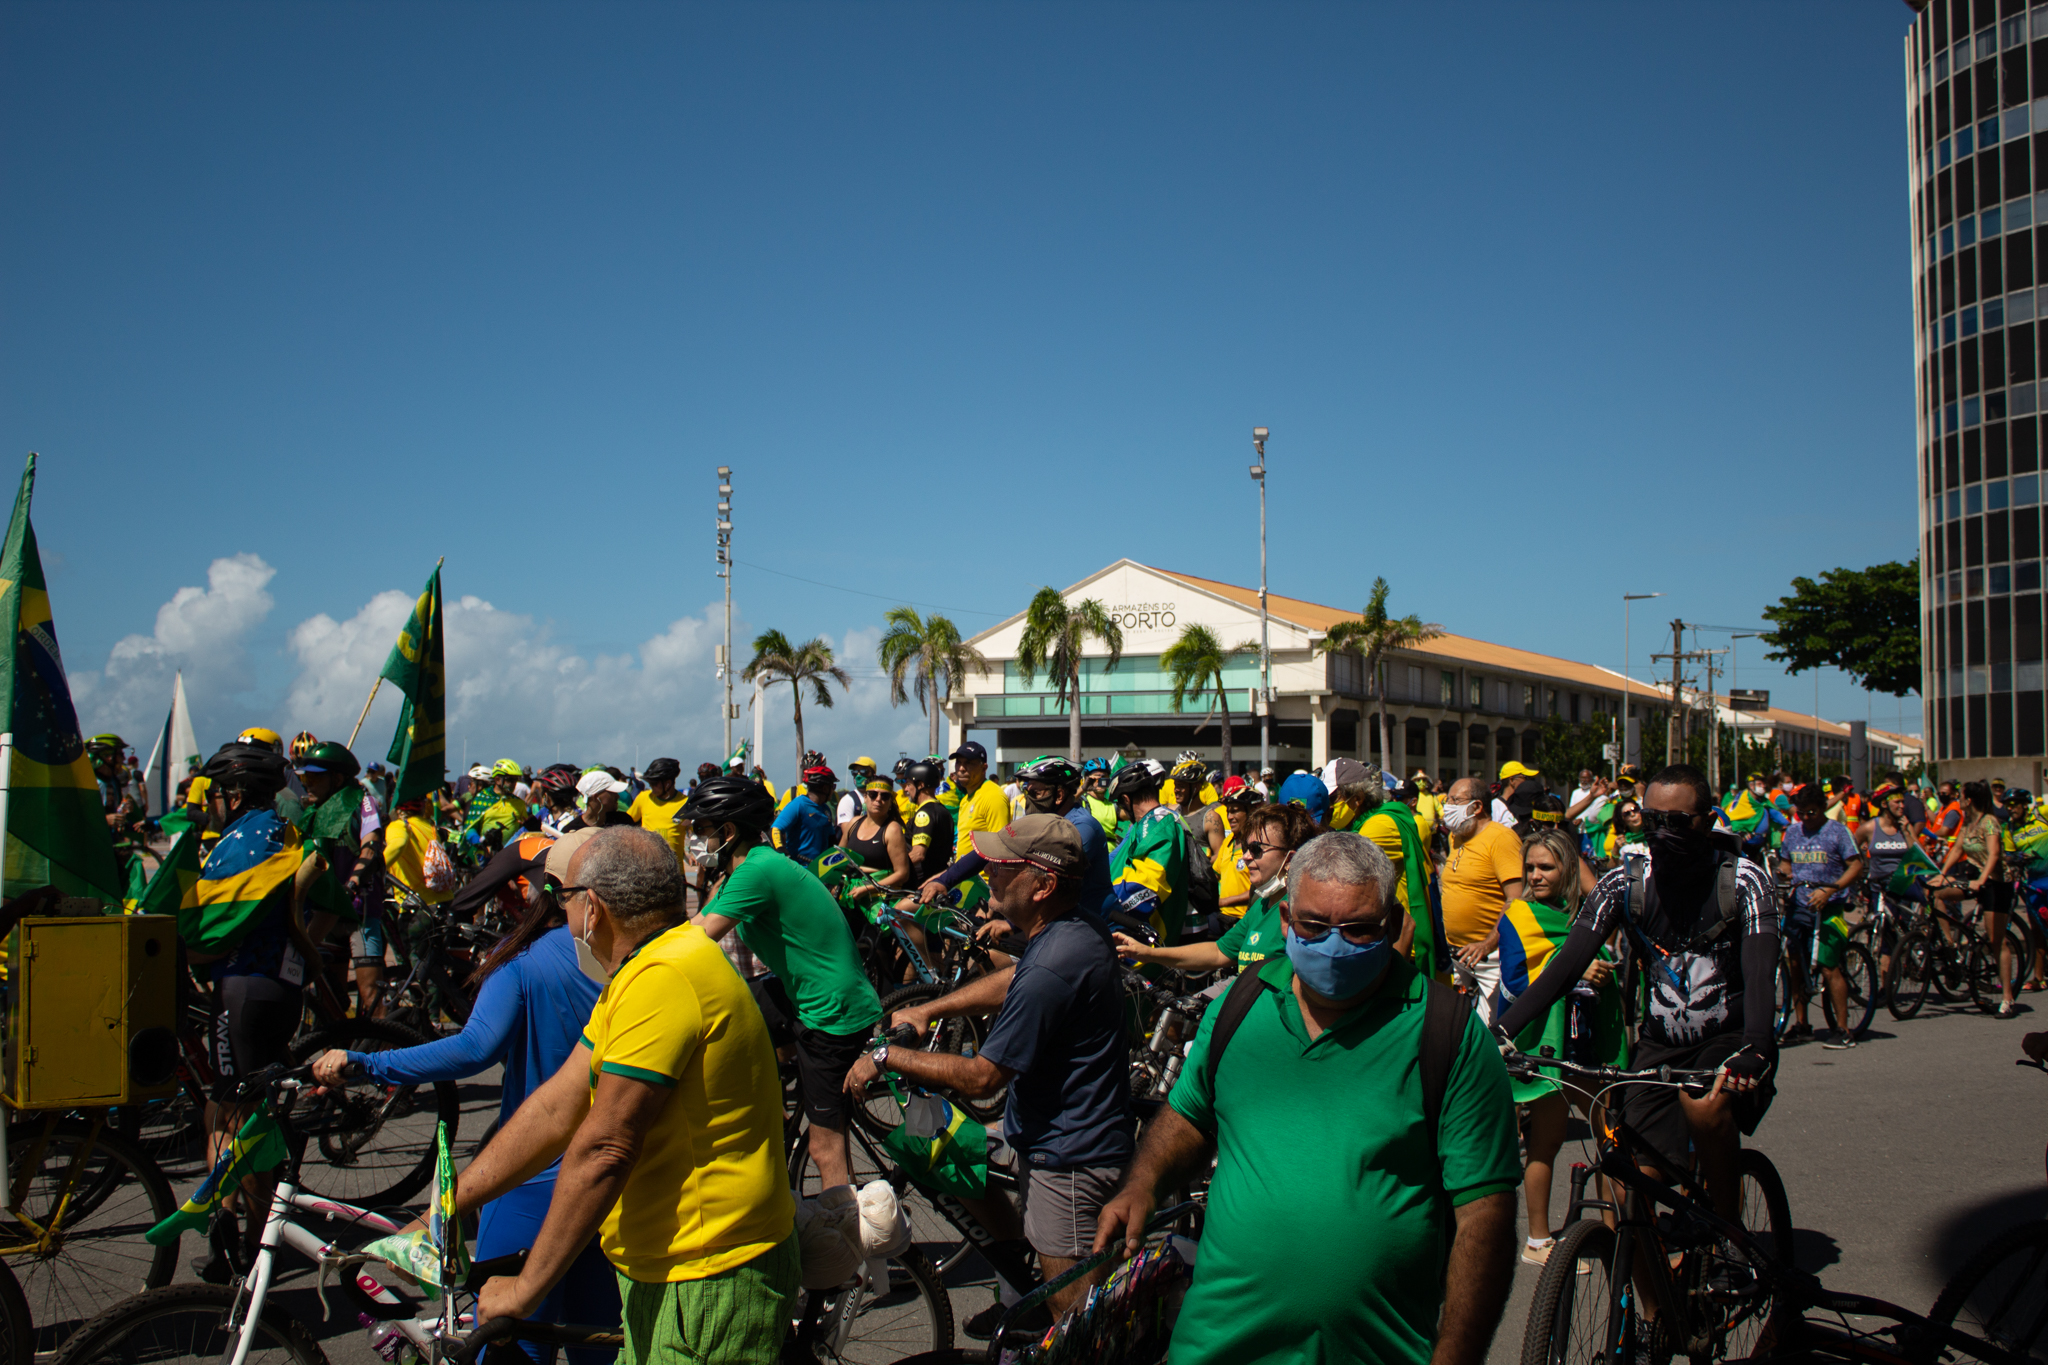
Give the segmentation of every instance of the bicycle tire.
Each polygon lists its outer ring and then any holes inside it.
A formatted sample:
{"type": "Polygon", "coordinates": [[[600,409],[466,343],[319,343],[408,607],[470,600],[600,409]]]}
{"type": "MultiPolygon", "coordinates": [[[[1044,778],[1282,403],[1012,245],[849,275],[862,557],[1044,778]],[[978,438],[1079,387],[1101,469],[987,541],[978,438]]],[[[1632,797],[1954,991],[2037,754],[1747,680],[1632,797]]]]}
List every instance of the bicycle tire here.
{"type": "MultiPolygon", "coordinates": [[[[26,1252],[13,1258],[19,1286],[34,1321],[36,1352],[50,1352],[82,1325],[122,1298],[168,1285],[177,1269],[178,1239],[161,1248],[144,1242],[142,1234],[179,1207],[161,1170],[129,1140],[104,1125],[92,1142],[79,1185],[89,1196],[67,1208],[49,1255],[26,1252]]],[[[88,1122],[66,1119],[54,1125],[36,1173],[30,1177],[20,1211],[46,1227],[75,1155],[92,1133],[88,1122]]],[[[10,1184],[41,1134],[43,1123],[32,1119],[8,1127],[10,1184]]],[[[8,1212],[0,1214],[0,1244],[23,1245],[34,1236],[8,1212]]]]}
{"type": "MultiPolygon", "coordinates": [[[[1740,1151],[1738,1165],[1740,1186],[1738,1222],[1771,1252],[1788,1265],[1793,1259],[1793,1226],[1785,1185],[1771,1160],[1760,1150],[1746,1147],[1740,1151]]],[[[1716,1330],[1716,1358],[1742,1359],[1758,1353],[1766,1341],[1782,1336],[1781,1305],[1773,1295],[1765,1293],[1731,1305],[1731,1312],[1716,1330]]]]}
{"type": "Polygon", "coordinates": [[[1886,1006],[1894,1019],[1903,1021],[1912,1019],[1920,1012],[1929,989],[1929,980],[1935,968],[1928,958],[1935,950],[1928,931],[1923,928],[1912,931],[1901,941],[1893,955],[1892,980],[1886,995],[1886,1006]]]}
{"type": "MultiPolygon", "coordinates": [[[[2037,1361],[2048,1359],[2044,1346],[2048,1323],[2048,1221],[2036,1221],[2005,1230],[1974,1255],[1941,1291],[1927,1316],[1932,1323],[1965,1331],[2037,1361]]],[[[1920,1358],[1929,1358],[1933,1351],[1923,1351],[1920,1358]]]]}
{"type": "MultiPolygon", "coordinates": [[[[940,1051],[958,1055],[973,1055],[985,1040],[991,1020],[965,1017],[935,1021],[940,1051]]],[[[855,1119],[877,1137],[883,1136],[900,1122],[900,1110],[884,1084],[878,1081],[870,1086],[864,1103],[855,1110],[855,1119]]],[[[883,1020],[889,1020],[898,1009],[934,1001],[954,989],[941,983],[916,983],[890,993],[882,1000],[883,1020]]],[[[949,1099],[977,1121],[985,1125],[999,1121],[1006,1106],[1007,1090],[1006,1086],[992,1095],[973,1099],[949,1095],[949,1099]]]]}
{"type": "MultiPolygon", "coordinates": [[[[457,1088],[451,1081],[395,1088],[367,1079],[332,1088],[326,1098],[298,1100],[300,1105],[342,1107],[348,1122],[341,1130],[321,1133],[308,1147],[300,1185],[310,1194],[362,1206],[377,1207],[401,1204],[426,1187],[433,1176],[436,1157],[435,1122],[446,1122],[452,1148],[457,1132],[460,1108],[457,1088]]],[[[354,1020],[298,1039],[290,1049],[293,1062],[300,1065],[329,1049],[375,1052],[420,1045],[428,1041],[412,1031],[381,1020],[354,1020]]]]}
{"type": "Polygon", "coordinates": [[[1794,978],[1785,953],[1781,950],[1774,977],[1775,999],[1774,1036],[1780,1040],[1784,1038],[1794,1019],[1794,978]]]}
{"type": "Polygon", "coordinates": [[[35,1341],[33,1318],[17,1278],[4,1261],[0,1261],[0,1361],[7,1365],[30,1365],[34,1357],[35,1341]]]}
{"type": "MultiPolygon", "coordinates": [[[[203,1284],[181,1284],[157,1289],[122,1302],[85,1324],[65,1346],[53,1365],[164,1365],[187,1360],[196,1365],[215,1365],[232,1357],[236,1339],[223,1329],[237,1297],[234,1287],[203,1284]]],[[[258,1319],[258,1334],[247,1359],[257,1365],[328,1365],[327,1358],[308,1328],[268,1302],[258,1319]]]]}
{"type": "MultiPolygon", "coordinates": [[[[890,1281],[888,1292],[862,1306],[853,1331],[844,1345],[835,1352],[824,1343],[801,1340],[792,1341],[784,1357],[832,1362],[836,1365],[893,1365],[911,1352],[926,1353],[944,1351],[953,1345],[955,1325],[948,1292],[938,1272],[915,1243],[898,1256],[888,1258],[890,1281]]],[[[827,1331],[836,1299],[833,1292],[825,1292],[822,1310],[816,1317],[814,1330],[827,1331]]],[[[813,1319],[807,1290],[800,1320],[810,1323],[813,1319]]]]}
{"type": "Polygon", "coordinates": [[[1534,1292],[1523,1340],[1522,1365],[1605,1365],[1617,1240],[1614,1232],[1598,1221],[1577,1222],[1556,1237],[1534,1292]],[[1577,1272],[1582,1261],[1590,1267],[1585,1275],[1577,1272]]]}
{"type": "Polygon", "coordinates": [[[2013,971],[2016,982],[2023,979],[2027,961],[2023,954],[2023,942],[2008,923],[1999,942],[1987,942],[1980,934],[1972,933],[1967,960],[1967,984],[1969,997],[1979,1011],[1988,1014],[1995,1014],[2001,1002],[2002,993],[1999,981],[1999,947],[2001,941],[2013,956],[2013,971]]]}
{"type": "MultiPolygon", "coordinates": [[[[1867,1030],[1875,1013],[1879,992],[1875,962],[1865,945],[1852,941],[1844,945],[1841,967],[1847,977],[1848,995],[1848,1029],[1852,1036],[1859,1035],[1867,1030]]],[[[1835,1019],[1832,993],[1822,989],[1824,1013],[1831,1027],[1842,1028],[1844,1023],[1835,1019]]]]}

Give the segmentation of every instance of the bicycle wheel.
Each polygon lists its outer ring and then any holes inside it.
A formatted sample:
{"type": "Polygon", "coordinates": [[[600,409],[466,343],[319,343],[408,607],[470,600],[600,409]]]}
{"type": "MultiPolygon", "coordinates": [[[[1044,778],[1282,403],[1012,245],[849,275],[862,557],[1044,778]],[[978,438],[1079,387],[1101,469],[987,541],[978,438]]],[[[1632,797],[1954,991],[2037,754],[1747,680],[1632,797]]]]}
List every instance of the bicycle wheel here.
{"type": "Polygon", "coordinates": [[[889,1284],[877,1296],[846,1288],[815,1294],[805,1291],[798,1318],[805,1328],[792,1344],[798,1357],[850,1365],[893,1365],[907,1355],[950,1349],[954,1338],[954,1321],[947,1290],[928,1258],[914,1244],[899,1256],[888,1258],[889,1284]],[[852,1322],[841,1322],[842,1312],[853,1312],[852,1322]],[[860,1292],[857,1304],[847,1296],[860,1292]]]}
{"type": "MultiPolygon", "coordinates": [[[[1973,1257],[1942,1290],[1928,1316],[1932,1322],[1976,1335],[2006,1350],[2036,1362],[2048,1362],[2048,1224],[2034,1222],[2012,1228],[1998,1236],[1973,1257]]],[[[1934,1356],[1940,1348],[1931,1342],[1927,1356],[1934,1356]]]]}
{"type": "Polygon", "coordinates": [[[8,1126],[9,1182],[19,1180],[26,1162],[37,1162],[19,1206],[0,1215],[0,1246],[13,1250],[9,1258],[36,1326],[36,1351],[51,1351],[83,1323],[125,1297],[167,1285],[176,1271],[178,1243],[156,1248],[143,1240],[142,1233],[174,1212],[178,1206],[160,1169],[129,1141],[103,1125],[95,1136],[87,1122],[63,1119],[45,1136],[45,1123],[31,1118],[8,1126]],[[37,1227],[49,1232],[48,1250],[39,1249],[37,1227]],[[69,1182],[74,1195],[57,1218],[69,1182]]]}
{"type": "MultiPolygon", "coordinates": [[[[1740,1189],[1738,1222],[1767,1250],[1789,1264],[1793,1255],[1793,1227],[1785,1187],[1776,1169],[1763,1152],[1745,1147],[1739,1154],[1740,1189]]],[[[1717,1332],[1721,1345],[1715,1354],[1722,1359],[1744,1359],[1758,1353],[1767,1330],[1772,1326],[1777,1307],[1775,1298],[1744,1261],[1736,1260],[1722,1288],[1710,1289],[1720,1310],[1717,1332]]]]}
{"type": "MultiPolygon", "coordinates": [[[[1852,1036],[1860,1034],[1867,1030],[1876,1008],[1879,993],[1875,962],[1866,946],[1853,940],[1844,946],[1841,967],[1847,979],[1848,1019],[1846,1025],[1852,1036]]],[[[1832,993],[1822,990],[1824,1011],[1831,1028],[1845,1028],[1843,1021],[1835,1019],[1832,993]]]]}
{"type": "MultiPolygon", "coordinates": [[[[232,1358],[238,1337],[225,1327],[237,1293],[232,1287],[201,1284],[181,1284],[148,1292],[117,1305],[81,1327],[59,1357],[60,1365],[88,1365],[89,1361],[118,1365],[170,1365],[183,1361],[212,1365],[232,1358]]],[[[267,1304],[257,1322],[248,1360],[263,1365],[327,1365],[327,1358],[309,1331],[274,1305],[267,1304]]]]}
{"type": "MultiPolygon", "coordinates": [[[[453,1144],[459,1116],[458,1090],[452,1082],[392,1087],[366,1078],[320,1097],[303,1097],[296,1102],[297,1119],[318,1133],[317,1144],[309,1145],[300,1183],[309,1193],[366,1207],[399,1205],[424,1188],[434,1175],[437,1121],[445,1121],[453,1144]]],[[[414,1033],[381,1020],[354,1020],[295,1041],[290,1054],[294,1063],[304,1063],[330,1048],[374,1053],[415,1046],[427,1041],[414,1033]]]]}
{"type": "Polygon", "coordinates": [[[1775,972],[1775,991],[1776,1009],[1774,1021],[1774,1035],[1782,1041],[1794,1018],[1794,982],[1793,969],[1782,951],[1775,972]]]}
{"type": "MultiPolygon", "coordinates": [[[[1967,974],[1969,995],[1978,1009],[1987,1014],[1995,1013],[2003,1000],[2000,982],[2000,945],[1973,932],[1967,954],[1967,974]]],[[[2016,981],[2024,971],[2026,960],[2023,956],[2023,943],[2008,924],[2001,939],[2012,956],[2012,971],[2016,981]]]]}
{"type": "MultiPolygon", "coordinates": [[[[1600,1365],[1608,1359],[1611,1313],[1634,1317],[1630,1301],[1616,1302],[1615,1292],[1628,1273],[1622,1268],[1617,1279],[1615,1233],[1597,1221],[1580,1221],[1557,1236],[1534,1292],[1523,1343],[1522,1365],[1600,1365]]],[[[1643,1325],[1628,1320],[1619,1325],[1624,1343],[1643,1325]]]]}
{"type": "Polygon", "coordinates": [[[1916,1017],[1924,1003],[1934,971],[1930,958],[1935,950],[1927,930],[1919,929],[1907,934],[1893,954],[1892,979],[1886,994],[1887,1009],[1895,1019],[1903,1021],[1916,1017]]]}
{"type": "Polygon", "coordinates": [[[0,1261],[0,1365],[30,1365],[35,1348],[33,1318],[18,1281],[4,1261],[0,1261]]]}
{"type": "MultiPolygon", "coordinates": [[[[934,1026],[938,1039],[935,1050],[965,1056],[975,1056],[986,1037],[990,1019],[968,1017],[937,1021],[934,1026]]],[[[878,1137],[900,1122],[900,1110],[884,1084],[871,1084],[865,1103],[855,1111],[855,1119],[878,1137]]],[[[953,989],[943,984],[918,983],[893,992],[882,1000],[884,1022],[897,1010],[934,1001],[953,989]]],[[[956,1096],[947,1097],[984,1126],[999,1120],[1005,1108],[1007,1088],[974,1100],[956,1096]]]]}

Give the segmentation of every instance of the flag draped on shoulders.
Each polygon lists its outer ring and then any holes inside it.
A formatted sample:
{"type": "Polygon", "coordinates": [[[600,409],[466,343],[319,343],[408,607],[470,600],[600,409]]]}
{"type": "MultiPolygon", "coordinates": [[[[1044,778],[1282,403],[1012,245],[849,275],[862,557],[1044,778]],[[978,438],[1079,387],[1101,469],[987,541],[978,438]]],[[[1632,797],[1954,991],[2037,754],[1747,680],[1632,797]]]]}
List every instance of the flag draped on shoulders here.
{"type": "Polygon", "coordinates": [[[186,885],[173,856],[168,856],[162,873],[178,875],[182,893],[177,907],[179,937],[192,951],[223,954],[236,948],[261,921],[266,904],[277,894],[289,895],[304,852],[298,832],[273,809],[257,809],[240,816],[221,837],[194,878],[186,885]]]}
{"type": "Polygon", "coordinates": [[[13,747],[7,799],[4,880],[13,885],[53,884],[72,894],[95,896],[114,905],[122,902],[127,883],[114,849],[97,780],[87,755],[56,638],[48,594],[30,514],[36,459],[30,455],[0,554],[0,618],[6,622],[0,667],[0,722],[12,735],[13,747]]]}
{"type": "Polygon", "coordinates": [[[445,777],[445,672],[442,588],[438,561],[379,676],[395,684],[407,697],[386,759],[397,766],[397,776],[390,801],[393,806],[421,798],[439,788],[445,777]]]}

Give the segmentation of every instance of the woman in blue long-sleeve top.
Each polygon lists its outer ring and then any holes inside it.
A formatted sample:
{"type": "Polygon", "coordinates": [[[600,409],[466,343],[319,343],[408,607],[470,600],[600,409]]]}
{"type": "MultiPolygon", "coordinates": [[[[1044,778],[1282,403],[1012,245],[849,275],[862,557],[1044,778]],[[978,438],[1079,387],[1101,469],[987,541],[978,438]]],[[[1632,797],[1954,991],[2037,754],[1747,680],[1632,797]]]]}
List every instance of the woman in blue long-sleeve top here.
{"type": "MultiPolygon", "coordinates": [[[[583,841],[572,834],[549,849],[546,878],[540,878],[521,924],[494,949],[479,970],[480,990],[466,1026],[455,1035],[415,1047],[379,1052],[329,1051],[315,1061],[315,1078],[326,1084],[340,1083],[343,1065],[354,1061],[376,1080],[400,1085],[466,1079],[503,1064],[499,1124],[506,1122],[525,1099],[559,1069],[575,1049],[601,988],[579,969],[573,940],[553,896],[570,856],[583,841]]],[[[481,1261],[532,1247],[550,1204],[559,1163],[555,1163],[481,1210],[474,1256],[481,1261]]],[[[537,1309],[533,1320],[608,1325],[619,1321],[618,1278],[594,1238],[573,1267],[537,1309]]],[[[570,1350],[570,1359],[580,1365],[607,1360],[609,1351],[570,1350]]],[[[538,1359],[541,1347],[526,1347],[538,1359]]]]}

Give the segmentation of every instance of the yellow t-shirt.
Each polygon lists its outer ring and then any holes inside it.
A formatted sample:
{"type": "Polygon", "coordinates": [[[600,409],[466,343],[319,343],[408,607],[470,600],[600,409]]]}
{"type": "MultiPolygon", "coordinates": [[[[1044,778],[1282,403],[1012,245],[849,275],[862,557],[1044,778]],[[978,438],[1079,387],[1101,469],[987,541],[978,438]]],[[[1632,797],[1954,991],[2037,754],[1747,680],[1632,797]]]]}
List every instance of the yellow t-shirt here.
{"type": "Polygon", "coordinates": [[[1430,847],[1441,818],[1442,798],[1434,793],[1419,792],[1414,810],[1419,837],[1425,848],[1430,847]]]}
{"type": "Polygon", "coordinates": [[[996,832],[1006,827],[1011,817],[1009,801],[998,784],[986,778],[971,794],[961,800],[956,821],[956,859],[972,851],[971,834],[976,831],[996,832]]]}
{"type": "Polygon", "coordinates": [[[428,906],[443,904],[453,899],[454,889],[437,891],[427,889],[425,883],[425,851],[437,838],[434,828],[424,817],[412,815],[390,822],[385,829],[384,859],[391,878],[409,891],[420,896],[428,906]]]}
{"type": "Polygon", "coordinates": [[[642,828],[655,833],[668,843],[680,864],[683,859],[683,842],[687,832],[686,826],[675,823],[675,816],[687,802],[687,794],[680,792],[669,802],[657,802],[649,790],[644,790],[636,795],[626,812],[627,816],[642,828]]]}
{"type": "Polygon", "coordinates": [[[606,1257],[626,1277],[645,1284],[699,1280],[731,1270],[781,1243],[793,1232],[794,1205],[784,1164],[782,1091],[772,1046],[759,1008],[721,949],[692,922],[664,931],[628,956],[598,998],[580,1041],[589,1049],[590,1085],[603,1071],[673,1090],[618,1200],[604,1219],[599,1240],[606,1257]]]}
{"type": "MultiPolygon", "coordinates": [[[[1405,865],[1405,854],[1399,826],[1391,815],[1375,812],[1367,815],[1356,831],[1359,835],[1375,843],[1387,856],[1394,866],[1396,895],[1404,910],[1409,908],[1409,888],[1405,865]]],[[[1517,856],[1517,875],[1520,867],[1518,851],[1517,856]]]]}
{"type": "MultiPolygon", "coordinates": [[[[1242,854],[1238,841],[1236,828],[1227,809],[1218,807],[1217,812],[1225,831],[1225,837],[1211,861],[1219,879],[1219,897],[1224,899],[1250,893],[1249,875],[1237,863],[1242,854]]],[[[1221,914],[1228,918],[1238,918],[1246,912],[1247,904],[1223,907],[1221,914]]]]}
{"type": "Polygon", "coordinates": [[[1521,842],[1510,828],[1489,820],[1468,841],[1452,847],[1439,875],[1446,941],[1454,949],[1482,940],[1491,932],[1507,905],[1503,884],[1523,878],[1521,842]]]}

